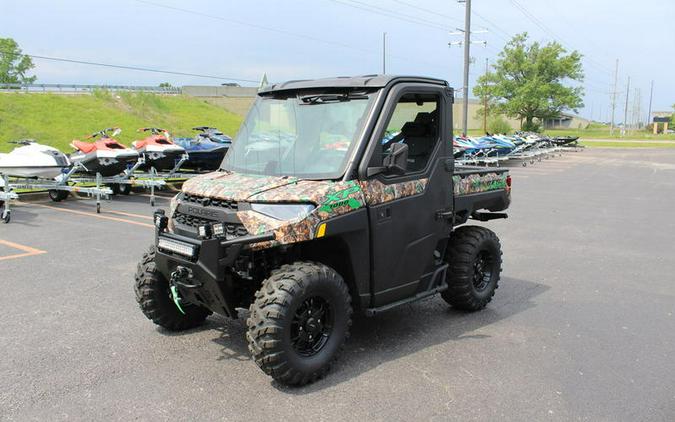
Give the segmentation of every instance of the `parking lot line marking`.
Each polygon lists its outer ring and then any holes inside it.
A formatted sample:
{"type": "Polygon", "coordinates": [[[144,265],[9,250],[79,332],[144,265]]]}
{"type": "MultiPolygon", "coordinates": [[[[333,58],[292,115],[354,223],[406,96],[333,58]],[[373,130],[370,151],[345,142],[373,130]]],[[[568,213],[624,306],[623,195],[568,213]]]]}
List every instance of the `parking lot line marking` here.
{"type": "MultiPolygon", "coordinates": [[[[153,196],[157,199],[170,200],[174,197],[172,196],[167,196],[155,194],[155,196],[153,196]]],[[[135,195],[146,197],[152,197],[152,195],[148,194],[137,194],[135,195]]]]}
{"type": "Polygon", "coordinates": [[[110,213],[115,214],[144,219],[153,220],[152,216],[129,213],[120,211],[110,210],[106,210],[101,212],[106,214],[110,213]]]}
{"type": "Polygon", "coordinates": [[[0,244],[7,246],[14,249],[17,249],[23,252],[23,253],[4,256],[0,257],[0,261],[25,257],[37,255],[47,253],[46,251],[41,250],[27,246],[4,240],[0,239],[0,244]]]}
{"type": "Polygon", "coordinates": [[[154,228],[154,225],[125,219],[107,216],[101,215],[93,212],[89,212],[79,211],[63,208],[40,204],[33,204],[33,205],[46,208],[60,211],[65,212],[92,217],[113,221],[121,222],[145,227],[154,228]]]}

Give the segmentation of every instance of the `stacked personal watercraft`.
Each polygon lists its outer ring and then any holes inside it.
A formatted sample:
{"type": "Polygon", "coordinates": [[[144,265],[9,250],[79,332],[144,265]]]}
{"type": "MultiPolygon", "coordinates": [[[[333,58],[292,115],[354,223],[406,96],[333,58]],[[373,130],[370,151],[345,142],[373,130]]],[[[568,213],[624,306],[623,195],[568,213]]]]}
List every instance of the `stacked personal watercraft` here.
{"type": "Polygon", "coordinates": [[[88,136],[86,139],[96,139],[92,142],[87,142],[76,140],[72,141],[71,145],[76,151],[69,156],[72,162],[80,165],[80,169],[85,173],[94,175],[99,174],[104,177],[117,175],[132,167],[139,157],[139,153],[135,150],[127,147],[114,139],[122,130],[118,128],[107,128],[88,136]]]}
{"type": "Polygon", "coordinates": [[[183,165],[183,168],[199,170],[216,170],[220,165],[231,144],[231,138],[214,128],[204,126],[192,128],[199,132],[194,138],[175,138],[174,142],[178,145],[184,148],[189,158],[183,165]]]}
{"type": "Polygon", "coordinates": [[[135,150],[144,157],[145,163],[139,167],[143,169],[153,168],[158,171],[165,170],[171,170],[186,152],[184,148],[172,142],[167,131],[159,128],[150,127],[148,128],[141,128],[137,130],[140,132],[150,132],[149,136],[141,140],[134,141],[132,145],[135,150]]]}
{"type": "Polygon", "coordinates": [[[6,176],[27,178],[50,179],[54,179],[71,166],[71,162],[66,155],[54,148],[44,145],[38,143],[34,140],[26,139],[28,140],[9,141],[20,146],[8,153],[0,154],[0,174],[6,176]]]}

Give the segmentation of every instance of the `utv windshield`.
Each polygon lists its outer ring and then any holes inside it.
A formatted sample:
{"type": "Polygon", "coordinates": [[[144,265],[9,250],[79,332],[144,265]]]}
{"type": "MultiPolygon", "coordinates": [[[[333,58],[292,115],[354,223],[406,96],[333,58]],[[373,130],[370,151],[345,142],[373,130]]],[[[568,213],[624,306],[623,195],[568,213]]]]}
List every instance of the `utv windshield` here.
{"type": "Polygon", "coordinates": [[[335,179],[343,175],[347,164],[348,157],[362,131],[368,113],[373,103],[374,94],[366,92],[321,92],[297,93],[258,97],[223,161],[222,168],[231,171],[272,176],[291,176],[308,179],[335,179]]]}

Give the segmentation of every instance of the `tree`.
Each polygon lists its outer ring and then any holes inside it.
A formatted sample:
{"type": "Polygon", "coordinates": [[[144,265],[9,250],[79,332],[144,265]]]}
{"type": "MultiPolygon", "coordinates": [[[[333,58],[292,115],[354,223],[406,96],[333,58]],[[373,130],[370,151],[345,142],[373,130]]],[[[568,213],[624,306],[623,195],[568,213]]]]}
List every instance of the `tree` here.
{"type": "Polygon", "coordinates": [[[162,88],[170,88],[173,86],[168,82],[163,82],[159,84],[159,87],[162,88]]]}
{"type": "Polygon", "coordinates": [[[30,57],[23,54],[17,43],[11,38],[0,38],[0,83],[23,84],[28,84],[32,83],[37,79],[36,76],[26,76],[27,72],[35,66],[30,57]]]}
{"type": "Polygon", "coordinates": [[[581,54],[576,51],[569,53],[556,41],[543,46],[536,42],[528,44],[527,33],[517,35],[505,46],[492,70],[479,78],[473,92],[483,100],[486,95],[490,105],[491,112],[503,113],[510,117],[515,117],[525,122],[522,128],[526,130],[538,130],[538,124],[534,121],[559,117],[561,112],[568,109],[575,110],[583,105],[582,99],[583,88],[566,86],[564,82],[583,81],[583,74],[581,62],[581,54]]]}

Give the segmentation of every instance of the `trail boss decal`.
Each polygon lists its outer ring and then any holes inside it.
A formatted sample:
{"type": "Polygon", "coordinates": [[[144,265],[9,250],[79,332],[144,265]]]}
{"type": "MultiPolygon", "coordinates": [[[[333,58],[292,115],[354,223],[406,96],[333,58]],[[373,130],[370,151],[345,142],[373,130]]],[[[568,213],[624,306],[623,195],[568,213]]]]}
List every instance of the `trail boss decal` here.
{"type": "Polygon", "coordinates": [[[327,213],[331,213],[336,208],[347,206],[351,209],[357,209],[363,206],[362,202],[353,195],[360,194],[361,188],[354,182],[347,182],[350,186],[342,190],[332,193],[327,193],[327,199],[322,204],[319,210],[327,213]]]}

